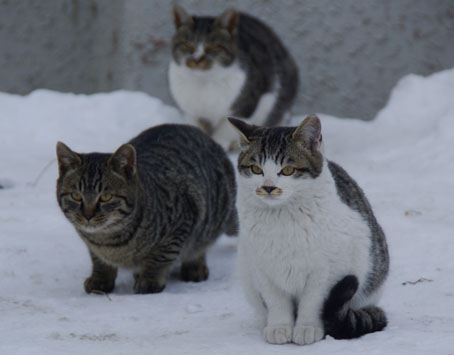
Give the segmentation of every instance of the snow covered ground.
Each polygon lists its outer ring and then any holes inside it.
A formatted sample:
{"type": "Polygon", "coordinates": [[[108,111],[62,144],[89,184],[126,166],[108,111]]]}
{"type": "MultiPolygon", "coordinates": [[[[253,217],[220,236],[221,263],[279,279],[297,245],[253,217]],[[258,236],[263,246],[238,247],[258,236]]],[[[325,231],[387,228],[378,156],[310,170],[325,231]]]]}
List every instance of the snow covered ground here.
{"type": "MultiPolygon", "coordinates": [[[[91,268],[87,250],[57,206],[55,195],[56,178],[55,143],[60,139],[77,152],[112,151],[144,129],[165,122],[182,122],[178,111],[143,93],[120,92],[84,96],[39,90],[25,97],[0,93],[0,183],[4,188],[0,190],[0,354],[307,354],[435,354],[454,355],[454,68],[425,78],[413,75],[403,78],[391,93],[389,102],[372,123],[321,115],[327,156],[345,167],[365,190],[387,235],[392,259],[391,272],[381,304],[387,312],[390,322],[385,331],[350,341],[339,341],[329,338],[311,346],[301,347],[292,344],[279,346],[264,343],[256,316],[244,298],[235,276],[236,238],[222,237],[209,253],[210,280],[197,284],[182,283],[173,275],[163,293],[154,295],[132,295],[133,277],[125,271],[120,274],[116,288],[110,296],[85,295],[82,285],[91,268]]],[[[295,117],[294,124],[298,123],[304,117],[295,117]]]]}

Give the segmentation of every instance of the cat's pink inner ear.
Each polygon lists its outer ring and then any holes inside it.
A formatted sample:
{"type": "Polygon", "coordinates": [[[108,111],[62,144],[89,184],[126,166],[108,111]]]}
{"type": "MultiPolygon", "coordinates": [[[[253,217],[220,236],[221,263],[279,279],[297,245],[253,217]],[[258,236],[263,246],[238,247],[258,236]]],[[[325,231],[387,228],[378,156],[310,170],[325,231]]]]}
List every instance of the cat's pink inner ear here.
{"type": "Polygon", "coordinates": [[[304,119],[302,123],[296,128],[292,135],[292,139],[297,140],[301,140],[308,144],[312,150],[316,150],[320,149],[322,143],[321,124],[320,120],[317,115],[311,114],[304,119]]]}
{"type": "Polygon", "coordinates": [[[174,22],[176,29],[180,28],[181,26],[185,24],[189,24],[189,25],[193,23],[193,20],[191,16],[180,6],[176,4],[174,4],[173,8],[174,22]]]}
{"type": "Polygon", "coordinates": [[[135,174],[137,169],[136,166],[136,152],[134,147],[130,144],[124,144],[109,158],[108,163],[115,172],[123,176],[130,177],[135,174]]]}
{"type": "Polygon", "coordinates": [[[225,28],[229,31],[227,32],[233,33],[236,31],[238,24],[239,20],[239,16],[237,11],[233,9],[227,9],[221,15],[220,14],[216,20],[216,24],[220,25],[220,26],[225,28]]]}

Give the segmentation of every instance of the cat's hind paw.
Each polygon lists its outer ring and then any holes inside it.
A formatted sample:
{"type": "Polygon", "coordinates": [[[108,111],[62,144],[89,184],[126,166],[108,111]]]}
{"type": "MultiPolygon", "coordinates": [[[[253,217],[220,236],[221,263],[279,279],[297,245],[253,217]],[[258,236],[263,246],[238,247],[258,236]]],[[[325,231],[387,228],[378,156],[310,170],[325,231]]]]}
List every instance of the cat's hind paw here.
{"type": "Polygon", "coordinates": [[[281,325],[279,326],[268,326],[264,328],[264,336],[266,341],[271,344],[281,344],[290,343],[292,340],[292,327],[288,325],[281,325]]]}
{"type": "Polygon", "coordinates": [[[306,345],[314,343],[320,341],[324,336],[324,331],[322,328],[310,326],[296,326],[293,330],[293,337],[292,339],[295,344],[302,345],[306,345]]]}

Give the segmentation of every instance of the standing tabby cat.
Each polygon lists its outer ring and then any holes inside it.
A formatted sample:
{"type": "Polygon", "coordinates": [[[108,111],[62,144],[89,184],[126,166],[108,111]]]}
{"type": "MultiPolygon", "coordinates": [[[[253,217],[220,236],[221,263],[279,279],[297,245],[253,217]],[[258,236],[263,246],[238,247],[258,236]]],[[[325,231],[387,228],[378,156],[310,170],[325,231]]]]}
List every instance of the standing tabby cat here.
{"type": "Polygon", "coordinates": [[[336,338],[352,338],[383,329],[387,322],[383,311],[375,306],[388,273],[389,259],[385,236],[363,192],[353,179],[338,165],[324,158],[321,149],[322,140],[320,121],[316,115],[308,116],[298,127],[263,128],[249,125],[240,120],[230,119],[231,123],[239,130],[243,149],[238,158],[239,182],[238,209],[240,220],[239,266],[247,293],[251,301],[266,314],[265,339],[271,343],[287,343],[308,344],[321,340],[326,333],[336,338]]]}
{"type": "Polygon", "coordinates": [[[254,17],[229,9],[216,18],[205,16],[189,16],[181,6],[174,5],[174,18],[176,33],[172,40],[172,58],[168,73],[171,93],[178,105],[186,115],[189,122],[202,128],[226,149],[232,148],[236,138],[235,132],[224,118],[229,115],[245,118],[252,123],[274,126],[280,124],[294,102],[298,85],[298,69],[290,55],[275,33],[266,25],[254,17]]]}
{"type": "Polygon", "coordinates": [[[57,196],[60,207],[88,247],[93,264],[92,274],[84,283],[87,294],[95,290],[109,292],[113,290],[118,267],[132,268],[135,272],[134,292],[139,293],[156,293],[164,289],[169,270],[177,259],[181,260],[181,278],[185,281],[202,281],[208,277],[205,255],[206,250],[221,233],[234,234],[237,229],[237,216],[235,206],[236,183],[232,165],[221,147],[195,127],[180,125],[163,125],[145,131],[112,154],[93,153],[85,154],[75,153],[62,143],[56,144],[60,175],[57,184],[57,196]]]}

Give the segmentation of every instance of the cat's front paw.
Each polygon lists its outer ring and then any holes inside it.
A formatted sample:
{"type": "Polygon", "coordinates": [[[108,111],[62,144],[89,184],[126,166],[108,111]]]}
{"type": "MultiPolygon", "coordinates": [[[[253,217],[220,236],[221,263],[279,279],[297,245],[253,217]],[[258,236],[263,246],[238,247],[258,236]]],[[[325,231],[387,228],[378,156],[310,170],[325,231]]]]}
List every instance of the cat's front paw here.
{"type": "Polygon", "coordinates": [[[154,280],[147,279],[140,276],[136,276],[138,277],[135,277],[134,291],[136,294],[140,294],[159,293],[165,288],[165,282],[161,282],[154,280]]]}
{"type": "Polygon", "coordinates": [[[268,326],[264,328],[264,335],[265,339],[268,343],[275,344],[281,344],[290,343],[292,340],[292,327],[289,325],[281,325],[277,326],[268,326]]]}
{"type": "Polygon", "coordinates": [[[89,294],[99,292],[104,293],[108,293],[112,292],[115,286],[115,282],[113,281],[103,279],[95,278],[91,276],[85,280],[84,285],[85,292],[89,294]]]}
{"type": "Polygon", "coordinates": [[[323,338],[324,334],[324,330],[320,327],[306,326],[296,326],[293,330],[293,342],[299,345],[306,345],[314,343],[319,341],[323,338]]]}

